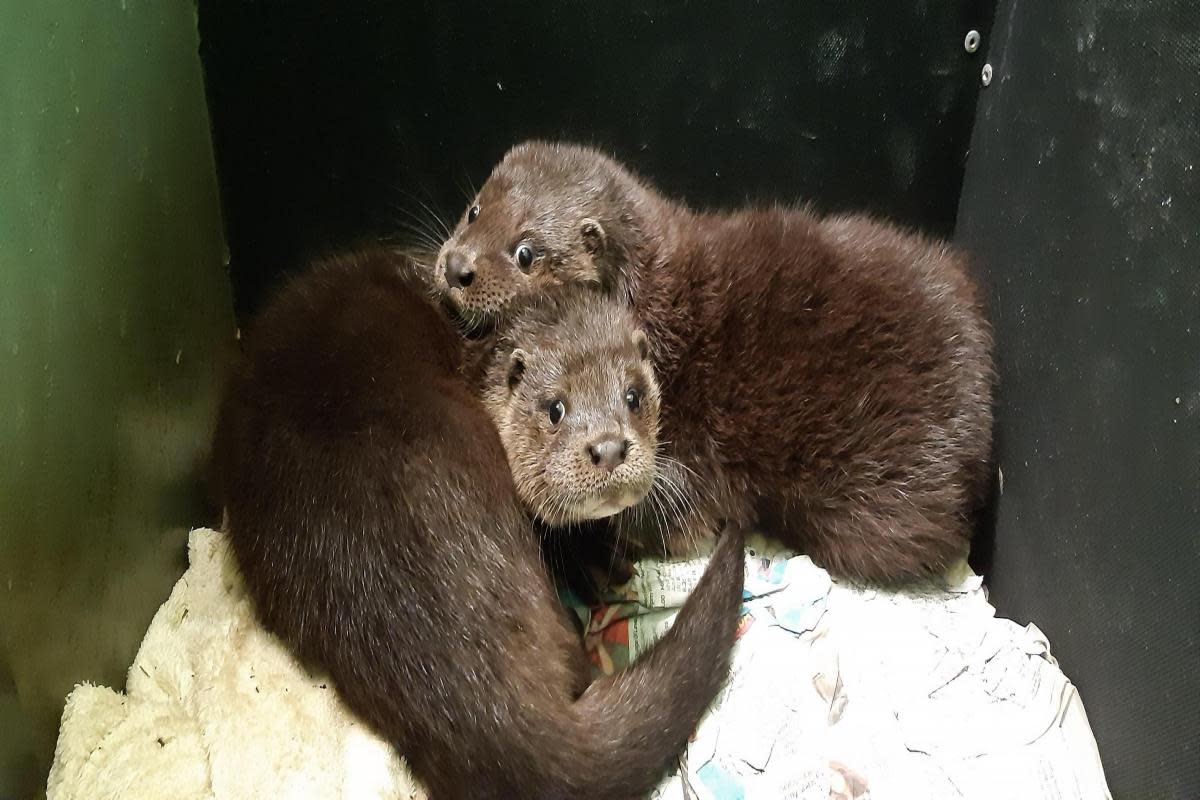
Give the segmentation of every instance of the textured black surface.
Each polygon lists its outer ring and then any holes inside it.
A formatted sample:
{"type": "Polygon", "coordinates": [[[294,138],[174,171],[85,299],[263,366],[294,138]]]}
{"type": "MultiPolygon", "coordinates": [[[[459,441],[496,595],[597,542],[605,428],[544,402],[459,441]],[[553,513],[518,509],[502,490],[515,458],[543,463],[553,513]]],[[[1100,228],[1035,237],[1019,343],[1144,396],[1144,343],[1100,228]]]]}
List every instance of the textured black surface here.
{"type": "Polygon", "coordinates": [[[461,214],[469,184],[481,182],[507,147],[524,137],[563,137],[603,145],[659,182],[667,191],[703,205],[734,205],[750,200],[814,200],[823,209],[868,208],[944,234],[952,231],[983,55],[965,53],[962,40],[970,28],[989,31],[993,1],[839,4],[808,2],[618,4],[554,0],[502,4],[307,0],[199,0],[202,45],[239,313],[251,312],[274,281],[314,253],[368,236],[395,233],[424,202],[446,218],[461,214]]]}
{"type": "Polygon", "coordinates": [[[997,510],[991,573],[992,597],[1002,615],[1037,623],[1048,635],[1057,656],[1082,693],[1115,798],[1200,798],[1200,248],[1200,96],[1200,7],[1194,2],[1005,2],[999,3],[992,52],[996,78],[981,98],[960,213],[958,237],[973,249],[989,278],[1000,356],[998,452],[1005,483],[997,510]]]}

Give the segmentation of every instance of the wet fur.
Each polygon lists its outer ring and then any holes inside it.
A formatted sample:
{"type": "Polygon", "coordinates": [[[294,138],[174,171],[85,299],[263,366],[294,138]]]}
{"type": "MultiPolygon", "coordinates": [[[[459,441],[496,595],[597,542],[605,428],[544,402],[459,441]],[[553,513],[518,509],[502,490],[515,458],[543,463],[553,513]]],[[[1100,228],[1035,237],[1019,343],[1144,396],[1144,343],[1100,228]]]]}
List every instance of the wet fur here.
{"type": "Polygon", "coordinates": [[[261,620],[304,659],[329,671],[346,703],[400,751],[434,798],[631,798],[643,796],[656,785],[725,680],[741,594],[741,533],[723,535],[708,571],[667,636],[626,671],[591,685],[580,643],[555,595],[540,556],[536,534],[515,494],[501,445],[490,419],[459,374],[461,342],[407,263],[382,250],[330,260],[284,289],[250,331],[244,360],[224,395],[215,448],[215,468],[233,550],[261,620]]]}
{"type": "Polygon", "coordinates": [[[450,303],[476,314],[498,314],[495,297],[515,298],[557,284],[598,287],[630,305],[649,338],[662,393],[661,436],[680,472],[672,479],[688,502],[667,520],[638,508],[615,519],[622,533],[650,547],[663,536],[672,552],[691,550],[691,538],[725,516],[739,524],[761,523],[838,575],[886,581],[940,571],[968,549],[972,514],[987,488],[992,422],[991,337],[964,256],[951,247],[864,216],[820,217],[804,208],[754,208],[725,213],[695,212],[665,198],[615,161],[589,148],[532,141],[511,150],[480,191],[476,223],[460,222],[446,246],[479,255],[477,281],[490,287],[486,299],[458,289],[446,294],[450,303]],[[527,275],[505,258],[514,241],[534,241],[537,258],[527,275]]]}

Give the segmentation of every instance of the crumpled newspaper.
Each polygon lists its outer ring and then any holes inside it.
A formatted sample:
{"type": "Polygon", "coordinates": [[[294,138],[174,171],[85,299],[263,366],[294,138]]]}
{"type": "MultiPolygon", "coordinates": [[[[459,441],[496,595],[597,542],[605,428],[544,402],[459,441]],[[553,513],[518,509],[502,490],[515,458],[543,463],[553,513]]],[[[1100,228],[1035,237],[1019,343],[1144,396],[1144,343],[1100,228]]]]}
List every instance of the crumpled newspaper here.
{"type": "MultiPolygon", "coordinates": [[[[946,578],[887,592],[835,581],[809,560],[756,536],[748,541],[745,599],[729,684],[696,730],[677,771],[655,793],[656,800],[938,800],[954,798],[993,800],[1092,800],[1111,797],[1079,694],[1059,669],[1040,630],[995,618],[979,578],[963,562],[946,578]]],[[[626,665],[665,632],[704,570],[706,558],[688,560],[639,562],[634,579],[605,593],[601,607],[572,606],[584,624],[586,642],[596,674],[608,674],[626,665]]]]}

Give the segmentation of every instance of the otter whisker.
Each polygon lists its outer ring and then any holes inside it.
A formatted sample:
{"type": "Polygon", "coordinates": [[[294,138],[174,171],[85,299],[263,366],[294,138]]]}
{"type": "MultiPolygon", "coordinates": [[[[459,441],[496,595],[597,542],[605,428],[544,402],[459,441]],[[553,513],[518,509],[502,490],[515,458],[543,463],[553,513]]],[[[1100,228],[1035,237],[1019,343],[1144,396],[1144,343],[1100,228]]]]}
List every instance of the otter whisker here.
{"type": "Polygon", "coordinates": [[[448,240],[453,233],[445,221],[429,204],[410,192],[402,191],[400,192],[410,200],[418,204],[428,216],[427,220],[437,226],[448,240]]]}
{"type": "MultiPolygon", "coordinates": [[[[673,518],[670,528],[674,530],[681,530],[687,533],[688,529],[689,517],[683,503],[681,503],[678,491],[669,483],[665,485],[669,487],[663,494],[664,501],[670,505],[673,518]]],[[[662,534],[664,551],[669,551],[666,539],[666,525],[662,534]]]]}
{"type": "Polygon", "coordinates": [[[404,209],[397,209],[408,216],[408,220],[398,220],[393,223],[396,227],[422,236],[432,242],[437,242],[439,232],[426,221],[420,217],[415,215],[404,209]]]}
{"type": "Polygon", "coordinates": [[[405,206],[393,204],[390,208],[395,212],[405,215],[411,221],[407,223],[397,222],[397,224],[407,225],[413,230],[426,234],[433,240],[437,242],[437,249],[440,249],[441,244],[450,234],[449,230],[440,217],[431,210],[429,206],[417,198],[409,195],[410,199],[418,203],[428,216],[424,216],[405,206]]]}
{"type": "Polygon", "coordinates": [[[468,204],[473,203],[478,193],[475,189],[474,185],[469,176],[464,172],[461,178],[455,178],[455,186],[462,192],[464,198],[468,204]],[[464,179],[467,181],[465,186],[462,181],[464,179]]]}
{"type": "Polygon", "coordinates": [[[442,217],[435,212],[425,203],[418,199],[417,201],[429,214],[431,218],[440,228],[444,232],[446,240],[452,236],[452,231],[447,222],[442,219],[442,217]]]}
{"type": "MultiPolygon", "coordinates": [[[[619,531],[618,534],[609,553],[609,563],[607,569],[607,575],[611,577],[618,558],[618,547],[620,540],[619,531]]],[[[620,558],[624,558],[623,552],[620,558]]]]}
{"type": "MultiPolygon", "coordinates": [[[[403,232],[403,238],[392,235],[380,237],[381,242],[389,244],[399,244],[409,251],[427,253],[434,257],[442,245],[427,232],[419,229],[407,223],[399,223],[395,226],[403,232]]],[[[435,259],[430,257],[428,261],[431,265],[435,259]]]]}
{"type": "Polygon", "coordinates": [[[689,492],[685,489],[681,478],[670,473],[671,468],[682,468],[693,475],[694,471],[688,470],[676,460],[662,456],[662,467],[656,476],[660,481],[666,501],[670,502],[677,516],[677,522],[689,544],[689,550],[695,549],[700,539],[700,534],[693,529],[692,523],[700,517],[693,492],[689,492]]]}

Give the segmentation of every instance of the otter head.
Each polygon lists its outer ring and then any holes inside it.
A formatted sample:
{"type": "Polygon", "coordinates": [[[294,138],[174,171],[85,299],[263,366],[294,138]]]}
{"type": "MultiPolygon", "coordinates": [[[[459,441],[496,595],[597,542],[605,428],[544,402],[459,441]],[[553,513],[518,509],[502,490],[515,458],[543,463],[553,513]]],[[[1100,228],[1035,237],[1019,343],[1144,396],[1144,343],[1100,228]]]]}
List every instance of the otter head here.
{"type": "Polygon", "coordinates": [[[611,159],[593,150],[571,145],[531,142],[513,147],[494,170],[437,254],[433,276],[450,308],[467,324],[486,328],[515,299],[558,285],[587,284],[607,289],[615,285],[624,266],[632,230],[627,195],[638,186],[636,179],[611,159]]]}
{"type": "Polygon", "coordinates": [[[594,291],[582,290],[569,297],[559,290],[518,307],[502,337],[489,373],[485,401],[499,432],[519,496],[530,511],[554,526],[613,515],[642,501],[650,490],[655,478],[660,393],[652,368],[648,340],[626,308],[594,291]]]}

